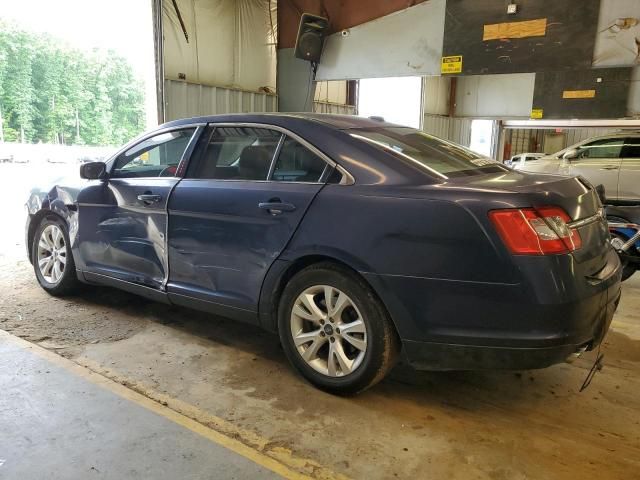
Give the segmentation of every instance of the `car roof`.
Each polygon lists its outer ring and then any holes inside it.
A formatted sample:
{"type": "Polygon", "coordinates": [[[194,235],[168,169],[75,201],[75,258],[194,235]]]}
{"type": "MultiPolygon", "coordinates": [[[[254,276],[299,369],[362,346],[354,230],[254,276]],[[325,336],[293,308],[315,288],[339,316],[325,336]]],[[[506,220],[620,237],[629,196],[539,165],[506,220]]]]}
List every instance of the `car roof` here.
{"type": "Polygon", "coordinates": [[[258,122],[271,123],[275,122],[281,125],[289,120],[294,121],[306,121],[320,123],[338,129],[366,128],[387,127],[400,127],[401,125],[394,124],[375,117],[371,118],[361,117],[353,115],[328,114],[324,114],[300,112],[301,113],[256,113],[234,114],[226,114],[195,117],[176,120],[161,125],[161,128],[165,128],[198,123],[210,123],[239,122],[254,123],[258,122]]]}

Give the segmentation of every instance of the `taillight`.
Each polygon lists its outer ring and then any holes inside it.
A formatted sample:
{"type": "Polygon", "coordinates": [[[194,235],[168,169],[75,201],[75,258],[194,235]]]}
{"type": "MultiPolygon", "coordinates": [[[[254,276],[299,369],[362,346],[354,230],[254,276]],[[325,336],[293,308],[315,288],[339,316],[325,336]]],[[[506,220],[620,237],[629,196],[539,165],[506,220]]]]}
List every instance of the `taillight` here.
{"type": "Polygon", "coordinates": [[[581,237],[576,230],[569,228],[570,218],[562,208],[549,206],[550,207],[496,210],[489,212],[489,216],[501,238],[512,253],[520,255],[535,255],[558,254],[571,252],[581,247],[581,237]]]}

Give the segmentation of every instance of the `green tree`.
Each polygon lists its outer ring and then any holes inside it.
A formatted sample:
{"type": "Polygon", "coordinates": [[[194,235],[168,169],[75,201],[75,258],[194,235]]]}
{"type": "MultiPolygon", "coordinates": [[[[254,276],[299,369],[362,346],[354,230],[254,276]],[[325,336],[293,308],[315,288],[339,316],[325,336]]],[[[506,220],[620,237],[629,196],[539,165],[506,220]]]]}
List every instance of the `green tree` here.
{"type": "Polygon", "coordinates": [[[26,33],[19,31],[9,31],[4,43],[7,65],[3,77],[3,107],[5,122],[13,132],[20,132],[19,141],[30,141],[33,133],[33,119],[35,115],[35,94],[32,83],[31,68],[34,54],[33,46],[29,41],[29,37],[26,33]]]}
{"type": "Polygon", "coordinates": [[[0,114],[3,121],[0,127],[6,141],[16,141],[100,145],[121,144],[145,129],[144,92],[142,84],[127,61],[112,51],[93,50],[89,52],[67,47],[61,42],[47,35],[34,35],[0,21],[0,114]]]}

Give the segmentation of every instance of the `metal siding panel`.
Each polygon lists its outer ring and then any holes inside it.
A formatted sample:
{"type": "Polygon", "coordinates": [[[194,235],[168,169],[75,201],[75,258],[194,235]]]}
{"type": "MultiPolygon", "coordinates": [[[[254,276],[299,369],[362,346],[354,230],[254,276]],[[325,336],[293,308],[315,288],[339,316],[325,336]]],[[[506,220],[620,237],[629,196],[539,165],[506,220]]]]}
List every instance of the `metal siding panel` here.
{"type": "Polygon", "coordinates": [[[425,114],[424,117],[422,130],[429,134],[433,135],[440,138],[447,139],[449,138],[450,124],[450,118],[437,115],[433,115],[425,114]]]}
{"type": "Polygon", "coordinates": [[[355,106],[323,102],[314,102],[313,112],[318,113],[342,114],[353,115],[357,114],[355,106]]]}
{"type": "Polygon", "coordinates": [[[450,87],[450,78],[439,76],[431,76],[429,77],[424,77],[424,108],[424,113],[427,115],[444,115],[448,114],[449,95],[450,87]]]}
{"type": "Polygon", "coordinates": [[[241,113],[257,111],[268,112],[275,112],[277,108],[277,100],[275,95],[268,94],[261,92],[253,92],[203,85],[187,83],[182,81],[165,80],[165,121],[202,115],[211,115],[229,113],[241,113]]]}

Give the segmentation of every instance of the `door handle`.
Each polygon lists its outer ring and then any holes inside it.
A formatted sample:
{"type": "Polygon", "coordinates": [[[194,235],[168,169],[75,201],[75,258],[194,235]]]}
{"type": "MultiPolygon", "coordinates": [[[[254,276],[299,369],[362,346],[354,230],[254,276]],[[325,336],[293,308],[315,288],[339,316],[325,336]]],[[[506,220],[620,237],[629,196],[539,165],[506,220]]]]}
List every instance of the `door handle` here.
{"type": "Polygon", "coordinates": [[[602,169],[600,170],[614,170],[618,169],[618,166],[614,165],[608,165],[600,168],[602,169]]]}
{"type": "Polygon", "coordinates": [[[137,195],[137,199],[142,202],[146,205],[150,205],[154,203],[158,203],[161,199],[161,195],[153,194],[145,194],[137,195]]]}
{"type": "Polygon", "coordinates": [[[295,205],[290,203],[284,202],[277,198],[273,198],[266,202],[260,202],[258,205],[259,208],[266,210],[272,215],[279,215],[285,212],[290,212],[296,209],[295,205]]]}

